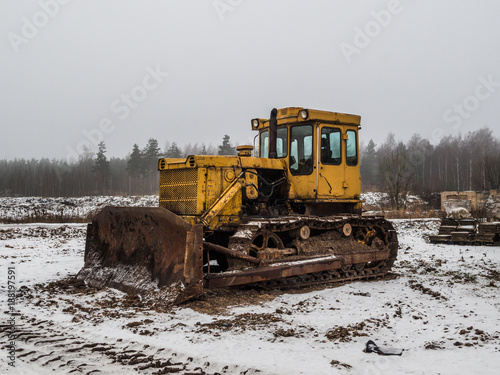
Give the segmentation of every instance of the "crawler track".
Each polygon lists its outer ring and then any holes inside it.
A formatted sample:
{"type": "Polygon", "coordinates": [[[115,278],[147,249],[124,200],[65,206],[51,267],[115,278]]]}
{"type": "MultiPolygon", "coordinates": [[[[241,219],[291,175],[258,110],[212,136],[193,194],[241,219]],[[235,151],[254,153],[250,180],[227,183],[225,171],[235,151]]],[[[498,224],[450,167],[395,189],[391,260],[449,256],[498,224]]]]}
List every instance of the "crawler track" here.
{"type": "MultiPolygon", "coordinates": [[[[287,217],[276,219],[261,219],[252,221],[239,227],[237,232],[229,239],[229,248],[247,255],[257,255],[256,244],[258,238],[260,248],[276,247],[276,251],[286,251],[286,247],[295,246],[300,249],[304,248],[307,253],[299,252],[295,255],[263,261],[263,265],[284,265],[307,260],[314,264],[314,259],[319,259],[334,255],[339,261],[327,269],[315,269],[311,272],[289,277],[276,277],[268,272],[263,276],[264,281],[250,284],[262,286],[266,288],[296,288],[321,284],[342,283],[358,280],[365,280],[383,277],[389,272],[397,256],[398,246],[397,236],[392,224],[382,217],[354,215],[350,216],[322,217],[307,216],[287,217]],[[292,233],[305,226],[311,229],[311,236],[302,243],[294,242],[292,233]],[[363,255],[357,256],[364,251],[369,253],[372,258],[377,258],[377,262],[364,260],[360,264],[354,260],[363,259],[363,255]],[[348,235],[344,232],[346,225],[349,229],[348,235]],[[381,254],[385,254],[381,259],[381,254]]],[[[206,279],[221,277],[216,274],[205,274],[206,279]]],[[[259,267],[254,267],[253,275],[258,274],[259,267]]],[[[237,261],[232,264],[235,268],[242,263],[237,261]]],[[[230,273],[227,278],[232,282],[230,273]]]]}
{"type": "Polygon", "coordinates": [[[380,279],[388,275],[388,270],[378,267],[370,269],[359,271],[352,269],[346,272],[340,269],[315,273],[268,281],[256,284],[256,286],[262,287],[268,289],[278,288],[281,289],[289,289],[300,288],[325,284],[341,284],[349,282],[364,280],[371,280],[380,279]]]}

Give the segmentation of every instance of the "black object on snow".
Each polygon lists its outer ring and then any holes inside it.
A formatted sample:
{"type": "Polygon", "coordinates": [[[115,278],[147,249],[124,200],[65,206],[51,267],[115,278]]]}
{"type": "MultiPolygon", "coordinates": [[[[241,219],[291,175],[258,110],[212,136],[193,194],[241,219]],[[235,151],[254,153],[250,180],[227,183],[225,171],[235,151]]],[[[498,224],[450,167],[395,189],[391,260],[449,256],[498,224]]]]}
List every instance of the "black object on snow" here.
{"type": "Polygon", "coordinates": [[[366,345],[365,349],[364,350],[365,353],[376,353],[380,355],[394,355],[401,356],[404,350],[404,349],[389,348],[383,347],[379,347],[371,340],[369,340],[366,345]]]}

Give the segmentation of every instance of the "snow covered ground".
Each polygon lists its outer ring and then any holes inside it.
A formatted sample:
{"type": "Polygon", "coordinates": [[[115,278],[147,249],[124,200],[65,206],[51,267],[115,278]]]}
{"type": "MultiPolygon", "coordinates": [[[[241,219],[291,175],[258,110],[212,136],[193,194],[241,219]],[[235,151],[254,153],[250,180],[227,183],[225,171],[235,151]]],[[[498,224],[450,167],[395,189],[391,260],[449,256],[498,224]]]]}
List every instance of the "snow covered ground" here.
{"type": "MultiPolygon", "coordinates": [[[[361,194],[360,198],[364,201],[363,207],[366,211],[366,214],[378,214],[376,213],[387,211],[391,209],[390,199],[389,194],[382,192],[366,192],[361,194]]],[[[409,209],[416,207],[426,205],[423,199],[418,196],[409,194],[401,202],[409,209]]]]}
{"type": "Polygon", "coordinates": [[[182,374],[483,374],[497,374],[500,366],[500,301],[497,294],[500,281],[500,247],[432,245],[426,242],[426,236],[437,232],[438,220],[425,220],[395,220],[401,247],[393,277],[378,281],[356,282],[340,286],[287,292],[237,289],[233,293],[211,293],[197,301],[167,310],[160,310],[142,305],[140,298],[109,289],[96,291],[73,282],[68,277],[77,273],[83,264],[85,224],[0,224],[0,311],[0,374],[52,374],[56,373],[109,374],[162,374],[176,372],[182,374]],[[17,291],[14,339],[17,350],[14,369],[8,365],[7,337],[10,332],[7,322],[13,317],[8,313],[7,280],[9,266],[15,267],[17,291]],[[362,352],[368,339],[379,345],[406,349],[401,356],[383,356],[362,352]]]}
{"type": "Polygon", "coordinates": [[[389,195],[387,193],[379,192],[366,192],[361,194],[360,198],[363,200],[366,205],[371,205],[369,206],[388,204],[390,203],[389,195]]]}
{"type": "MultiPolygon", "coordinates": [[[[74,222],[85,222],[89,216],[97,212],[104,207],[108,205],[121,206],[139,206],[154,207],[158,206],[158,195],[150,195],[148,196],[97,196],[75,197],[0,197],[0,222],[9,223],[36,222],[40,221],[61,222],[67,221],[74,222]]],[[[387,193],[377,192],[367,192],[361,194],[361,199],[365,200],[364,207],[373,214],[381,211],[390,209],[390,201],[387,193]]],[[[409,205],[414,205],[423,204],[423,202],[418,196],[408,195],[406,202],[409,205]]]]}
{"type": "Polygon", "coordinates": [[[158,206],[158,195],[150,195],[148,196],[97,196],[75,197],[0,197],[0,222],[15,222],[32,221],[36,219],[46,221],[58,221],[79,219],[85,221],[89,214],[93,214],[108,205],[121,206],[158,206]]]}

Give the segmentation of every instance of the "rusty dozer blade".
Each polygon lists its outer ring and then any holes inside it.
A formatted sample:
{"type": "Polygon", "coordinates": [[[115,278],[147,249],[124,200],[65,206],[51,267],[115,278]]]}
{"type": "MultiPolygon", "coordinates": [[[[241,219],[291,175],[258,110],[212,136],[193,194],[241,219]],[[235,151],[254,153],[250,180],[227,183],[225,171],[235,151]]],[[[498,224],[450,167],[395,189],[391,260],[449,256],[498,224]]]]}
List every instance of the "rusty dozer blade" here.
{"type": "Polygon", "coordinates": [[[91,286],[100,288],[106,286],[118,289],[128,293],[135,293],[162,299],[162,303],[180,303],[202,293],[203,289],[203,224],[191,225],[173,213],[163,208],[129,207],[116,207],[108,206],[99,212],[88,226],[85,253],[85,265],[76,277],[91,286]]]}

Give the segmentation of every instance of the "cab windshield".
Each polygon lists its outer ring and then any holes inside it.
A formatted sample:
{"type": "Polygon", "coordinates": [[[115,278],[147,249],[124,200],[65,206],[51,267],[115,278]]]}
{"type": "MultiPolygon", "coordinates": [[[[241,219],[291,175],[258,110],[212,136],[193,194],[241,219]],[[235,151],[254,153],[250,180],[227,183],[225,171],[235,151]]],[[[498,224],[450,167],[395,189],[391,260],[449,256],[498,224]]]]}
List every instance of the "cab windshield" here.
{"type": "Polygon", "coordinates": [[[293,175],[307,175],[312,173],[313,169],[313,129],[312,125],[299,125],[291,127],[290,142],[290,153],[289,160],[290,170],[293,175]]]}
{"type": "MultiPolygon", "coordinates": [[[[287,148],[288,144],[287,140],[288,136],[287,128],[277,128],[277,157],[280,158],[286,157],[288,152],[287,148]]],[[[260,137],[260,142],[259,153],[260,157],[269,158],[269,131],[265,131],[261,132],[260,137]]]]}

